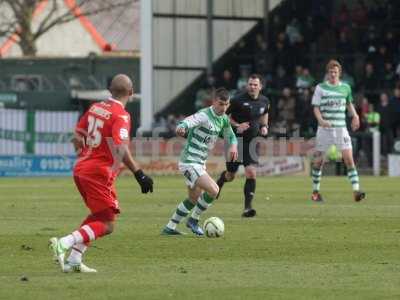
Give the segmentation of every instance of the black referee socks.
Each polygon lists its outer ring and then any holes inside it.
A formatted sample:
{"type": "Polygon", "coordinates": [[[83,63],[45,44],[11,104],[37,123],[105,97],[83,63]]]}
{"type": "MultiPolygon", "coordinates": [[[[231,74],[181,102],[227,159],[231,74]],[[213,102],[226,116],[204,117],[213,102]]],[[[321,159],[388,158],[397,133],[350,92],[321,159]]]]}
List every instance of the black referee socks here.
{"type": "Polygon", "coordinates": [[[244,187],[245,203],[245,209],[251,209],[252,207],[252,205],[251,204],[255,193],[256,183],[256,179],[246,179],[244,187]]]}

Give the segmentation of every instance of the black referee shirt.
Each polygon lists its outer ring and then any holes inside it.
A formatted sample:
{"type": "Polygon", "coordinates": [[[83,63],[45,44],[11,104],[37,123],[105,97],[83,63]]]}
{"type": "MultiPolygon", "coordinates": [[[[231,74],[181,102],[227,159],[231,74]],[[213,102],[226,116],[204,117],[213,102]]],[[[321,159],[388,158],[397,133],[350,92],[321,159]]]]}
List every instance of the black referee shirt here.
{"type": "Polygon", "coordinates": [[[259,94],[258,99],[253,99],[246,91],[238,94],[231,98],[231,103],[226,113],[226,114],[231,116],[233,120],[239,123],[249,122],[250,126],[247,130],[240,134],[236,132],[236,129],[233,125],[232,127],[237,137],[243,137],[244,140],[249,141],[254,137],[258,136],[260,128],[260,123],[259,121],[260,117],[268,113],[270,105],[268,98],[261,94],[259,94]]]}

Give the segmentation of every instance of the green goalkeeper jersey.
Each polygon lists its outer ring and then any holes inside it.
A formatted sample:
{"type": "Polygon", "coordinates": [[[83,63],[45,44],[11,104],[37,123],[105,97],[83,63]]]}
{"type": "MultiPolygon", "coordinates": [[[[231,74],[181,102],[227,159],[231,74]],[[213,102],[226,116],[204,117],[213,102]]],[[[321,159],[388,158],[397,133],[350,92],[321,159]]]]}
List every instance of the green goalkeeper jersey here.
{"type": "Polygon", "coordinates": [[[180,163],[188,163],[204,165],[207,159],[209,151],[213,148],[218,137],[224,137],[228,139],[229,144],[237,144],[237,139],[231,127],[228,116],[224,114],[220,116],[216,114],[211,106],[201,110],[194,114],[186,118],[181,122],[179,123],[178,127],[185,127],[188,131],[187,142],[181,154],[180,159],[180,163]]]}
{"type": "Polygon", "coordinates": [[[352,93],[351,88],[348,84],[341,82],[337,85],[333,85],[327,82],[324,82],[317,85],[312,100],[312,105],[319,107],[322,116],[324,120],[329,121],[334,128],[346,128],[346,105],[353,101],[352,93]]]}

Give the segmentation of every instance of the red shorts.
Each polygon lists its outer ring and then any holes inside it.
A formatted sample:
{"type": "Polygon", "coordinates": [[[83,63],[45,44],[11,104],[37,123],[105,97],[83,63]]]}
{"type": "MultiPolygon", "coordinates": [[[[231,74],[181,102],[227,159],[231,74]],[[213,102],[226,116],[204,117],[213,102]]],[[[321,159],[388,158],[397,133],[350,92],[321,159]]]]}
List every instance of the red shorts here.
{"type": "Polygon", "coordinates": [[[115,213],[120,213],[119,204],[116,196],[116,192],[114,184],[114,180],[108,180],[103,177],[89,176],[82,176],[78,174],[74,174],[74,180],[77,187],[84,200],[86,205],[90,210],[92,214],[111,208],[115,213]]]}

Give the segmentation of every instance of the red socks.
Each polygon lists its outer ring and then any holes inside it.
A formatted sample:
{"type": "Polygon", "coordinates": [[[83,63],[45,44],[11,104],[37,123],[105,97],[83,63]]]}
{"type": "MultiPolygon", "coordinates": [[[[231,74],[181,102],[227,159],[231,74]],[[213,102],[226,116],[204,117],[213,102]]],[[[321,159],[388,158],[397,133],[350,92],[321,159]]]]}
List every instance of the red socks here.
{"type": "Polygon", "coordinates": [[[82,238],[82,242],[86,244],[97,239],[98,238],[105,235],[107,230],[107,226],[103,222],[99,221],[98,221],[87,223],[81,227],[78,231],[81,234],[82,238]]]}

